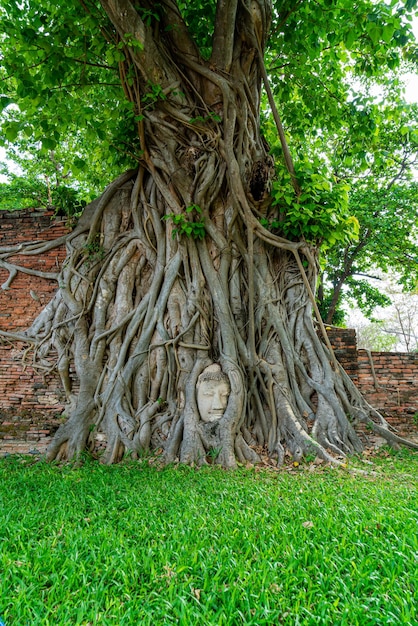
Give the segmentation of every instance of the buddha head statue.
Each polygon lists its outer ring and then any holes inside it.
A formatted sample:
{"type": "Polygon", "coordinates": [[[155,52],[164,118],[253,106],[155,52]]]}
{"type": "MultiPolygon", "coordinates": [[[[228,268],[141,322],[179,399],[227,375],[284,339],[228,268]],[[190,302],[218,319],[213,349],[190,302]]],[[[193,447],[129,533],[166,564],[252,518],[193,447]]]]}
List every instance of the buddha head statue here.
{"type": "Polygon", "coordinates": [[[200,415],[203,422],[213,422],[219,420],[223,415],[227,405],[230,392],[230,385],[228,377],[223,373],[219,364],[214,363],[204,369],[200,375],[197,382],[197,403],[200,415]]]}

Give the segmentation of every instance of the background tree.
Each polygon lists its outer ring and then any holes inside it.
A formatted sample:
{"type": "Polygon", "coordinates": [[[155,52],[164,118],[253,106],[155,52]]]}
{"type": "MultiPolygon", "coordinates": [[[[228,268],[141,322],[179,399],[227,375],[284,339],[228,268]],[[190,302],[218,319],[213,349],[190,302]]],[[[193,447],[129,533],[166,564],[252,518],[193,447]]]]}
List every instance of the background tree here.
{"type": "Polygon", "coordinates": [[[395,335],[385,332],[382,321],[375,321],[356,324],[357,344],[359,348],[377,352],[382,351],[388,352],[394,351],[397,343],[397,338],[395,335]]]}
{"type": "Polygon", "coordinates": [[[360,153],[351,148],[349,140],[339,139],[334,166],[336,175],[350,182],[350,210],[359,221],[359,236],[355,241],[339,242],[327,251],[321,288],[319,294],[321,311],[326,324],[338,323],[342,300],[352,300],[369,319],[376,307],[390,304],[390,297],[382,288],[368,280],[390,271],[396,274],[400,283],[407,292],[416,288],[418,277],[418,216],[416,208],[418,199],[418,186],[415,179],[416,164],[418,154],[417,105],[407,105],[398,101],[384,106],[378,104],[370,105],[367,114],[374,130],[365,141],[360,153]]]}
{"type": "Polygon", "coordinates": [[[46,206],[48,202],[48,192],[47,185],[37,178],[31,179],[13,174],[9,175],[3,179],[6,181],[0,183],[0,210],[5,210],[10,211],[22,209],[30,207],[39,207],[46,206]]]}
{"type": "MultiPolygon", "coordinates": [[[[75,183],[71,180],[71,171],[65,171],[56,151],[51,151],[47,154],[40,157],[36,154],[36,149],[16,154],[15,153],[13,162],[4,164],[0,171],[4,182],[0,182],[0,210],[7,210],[11,211],[30,207],[41,208],[55,208],[55,212],[70,217],[80,215],[91,194],[83,184],[75,183]]],[[[20,141],[18,145],[19,150],[22,150],[24,142],[20,141]]],[[[17,150],[15,146],[13,151],[9,149],[8,154],[17,150]]]]}
{"type": "Polygon", "coordinates": [[[391,299],[391,305],[386,308],[378,307],[371,322],[364,320],[359,321],[357,314],[352,321],[352,325],[356,328],[358,347],[378,351],[400,351],[413,352],[417,350],[418,344],[418,298],[416,290],[409,293],[402,292],[400,284],[386,277],[380,279],[384,285],[385,291],[391,299]]]}
{"type": "MultiPolygon", "coordinates": [[[[277,2],[273,6],[266,0],[187,3],[164,0],[158,4],[126,0],[70,1],[61,6],[42,0],[33,0],[22,7],[6,1],[2,12],[3,77],[8,89],[3,102],[19,104],[19,116],[5,121],[4,132],[10,142],[23,132],[41,142],[41,150],[54,150],[72,129],[97,145],[89,152],[105,156],[121,169],[129,161],[136,164],[107,187],[102,196],[87,207],[73,232],[66,239],[68,257],[58,278],[59,291],[24,336],[43,365],[57,353],[56,365],[68,398],[68,421],[60,428],[48,450],[48,458],[72,458],[87,448],[96,428],[106,433],[105,462],[117,461],[126,451],[136,455],[151,449],[163,449],[166,461],[205,463],[214,458],[225,467],[258,459],[257,448],[264,447],[282,463],[286,450],[296,461],[309,452],[329,460],[363,448],[354,424],[364,421],[393,443],[404,441],[388,430],[385,420],[364,401],[333,357],[315,303],[319,245],[346,241],[357,231],[357,221],[349,215],[346,182],[334,178],[326,159],[305,154],[292,159],[274,96],[286,110],[283,117],[295,138],[326,126],[330,132],[342,123],[340,101],[346,99],[351,78],[385,77],[387,67],[396,69],[410,39],[408,20],[415,2],[277,2]],[[200,420],[195,390],[211,363],[206,379],[226,382],[229,390],[226,406],[216,407],[215,419],[200,420]],[[262,119],[265,134],[273,132],[281,139],[268,145],[260,120],[262,83],[270,104],[262,119]],[[311,317],[314,308],[324,342],[320,342],[311,317]],[[74,386],[70,371],[73,364],[79,386],[74,386]],[[267,77],[264,54],[271,72],[271,87],[267,77]]],[[[2,251],[2,264],[19,250],[2,251]]],[[[24,254],[37,253],[32,245],[24,254]]]]}
{"type": "Polygon", "coordinates": [[[407,294],[400,292],[399,287],[393,283],[388,287],[388,292],[392,300],[392,307],[389,315],[385,317],[382,326],[383,330],[390,336],[395,336],[397,339],[397,348],[404,351],[411,352],[417,351],[418,347],[418,297],[417,293],[407,294]]]}

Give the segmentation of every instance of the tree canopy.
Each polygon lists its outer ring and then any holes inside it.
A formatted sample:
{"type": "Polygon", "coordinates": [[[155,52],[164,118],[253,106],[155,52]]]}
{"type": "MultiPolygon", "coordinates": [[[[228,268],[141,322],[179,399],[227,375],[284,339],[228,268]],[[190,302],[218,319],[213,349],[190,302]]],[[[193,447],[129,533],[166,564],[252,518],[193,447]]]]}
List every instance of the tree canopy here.
{"type": "MultiPolygon", "coordinates": [[[[319,241],[326,239],[333,245],[356,233],[355,222],[347,220],[359,212],[347,207],[347,186],[371,165],[384,168],[397,157],[396,135],[414,147],[416,140],[416,111],[408,110],[402,99],[402,68],[415,67],[418,57],[417,46],[410,30],[417,2],[326,1],[274,1],[272,24],[266,44],[265,61],[272,90],[291,149],[302,194],[295,200],[283,159],[283,153],[268,103],[262,105],[263,128],[278,170],[275,194],[287,217],[285,231],[289,236],[303,236],[319,241]],[[391,124],[397,128],[390,145],[380,147],[382,130],[386,135],[391,124]],[[377,105],[370,93],[378,85],[386,107],[377,105]]],[[[86,200],[101,189],[104,181],[138,162],[141,152],[138,135],[139,114],[129,93],[134,77],[121,75],[127,45],[113,29],[99,2],[71,0],[64,5],[43,0],[25,0],[21,3],[3,1],[0,15],[2,56],[0,69],[2,118],[0,144],[9,148],[9,156],[18,160],[24,170],[41,170],[34,162],[42,161],[45,175],[59,164],[61,175],[85,191],[86,200]]],[[[145,3],[138,11],[145,26],[175,38],[180,51],[190,45],[204,58],[216,61],[217,41],[212,49],[216,2],[145,3]]],[[[157,99],[166,97],[163,85],[146,76],[141,106],[150,110],[157,99]]],[[[367,176],[383,189],[384,183],[371,170],[367,176]]],[[[145,42],[135,41],[128,44],[140,48],[145,42]]]]}
{"type": "Polygon", "coordinates": [[[418,284],[418,230],[416,166],[418,156],[416,127],[417,105],[393,104],[385,103],[384,107],[374,104],[381,121],[368,147],[359,154],[349,157],[349,168],[345,165],[346,157],[336,163],[336,171],[350,183],[350,212],[358,219],[360,228],[358,238],[344,244],[338,243],[326,252],[325,269],[321,294],[323,315],[328,323],[334,323],[340,313],[339,306],[343,297],[347,297],[357,305],[367,317],[371,317],[376,306],[389,304],[390,300],[387,294],[369,281],[382,273],[392,272],[406,291],[412,291],[418,284]]]}

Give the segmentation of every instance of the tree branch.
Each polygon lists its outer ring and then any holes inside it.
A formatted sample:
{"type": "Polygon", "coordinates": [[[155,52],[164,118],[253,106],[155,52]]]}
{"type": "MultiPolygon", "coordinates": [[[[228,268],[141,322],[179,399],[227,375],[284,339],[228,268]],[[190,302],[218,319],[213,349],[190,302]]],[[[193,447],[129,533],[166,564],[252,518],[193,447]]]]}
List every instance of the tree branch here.
{"type": "Polygon", "coordinates": [[[165,86],[169,82],[173,82],[177,77],[174,72],[170,72],[171,67],[163,57],[156,45],[150,28],[146,26],[135,9],[130,0],[99,0],[102,6],[127,48],[133,61],[141,73],[144,79],[165,86]]]}
{"type": "Polygon", "coordinates": [[[238,0],[218,0],[216,9],[215,26],[213,40],[213,50],[211,58],[211,62],[217,69],[229,72],[232,63],[234,44],[234,37],[238,0]]]}
{"type": "Polygon", "coordinates": [[[279,136],[286,167],[290,175],[292,185],[297,196],[301,195],[301,189],[297,179],[293,160],[289,148],[280,116],[275,103],[274,98],[269,82],[260,47],[258,47],[259,62],[265,89],[279,136]]]}
{"type": "Polygon", "coordinates": [[[199,51],[191,37],[188,29],[180,13],[176,0],[163,0],[164,11],[162,12],[161,21],[163,27],[166,27],[166,35],[171,41],[174,46],[182,56],[186,55],[197,61],[200,59],[199,51]]]}

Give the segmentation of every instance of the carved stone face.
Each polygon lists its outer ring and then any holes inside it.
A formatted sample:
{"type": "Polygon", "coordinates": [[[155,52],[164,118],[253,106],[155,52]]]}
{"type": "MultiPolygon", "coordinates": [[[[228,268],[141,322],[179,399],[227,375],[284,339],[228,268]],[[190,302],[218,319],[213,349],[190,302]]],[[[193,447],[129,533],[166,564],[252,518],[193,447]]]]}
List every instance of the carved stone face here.
{"type": "Polygon", "coordinates": [[[199,377],[197,385],[197,403],[201,419],[205,422],[213,422],[220,419],[223,415],[227,405],[230,392],[230,387],[228,378],[223,374],[218,364],[213,364],[205,369],[199,377]]]}

